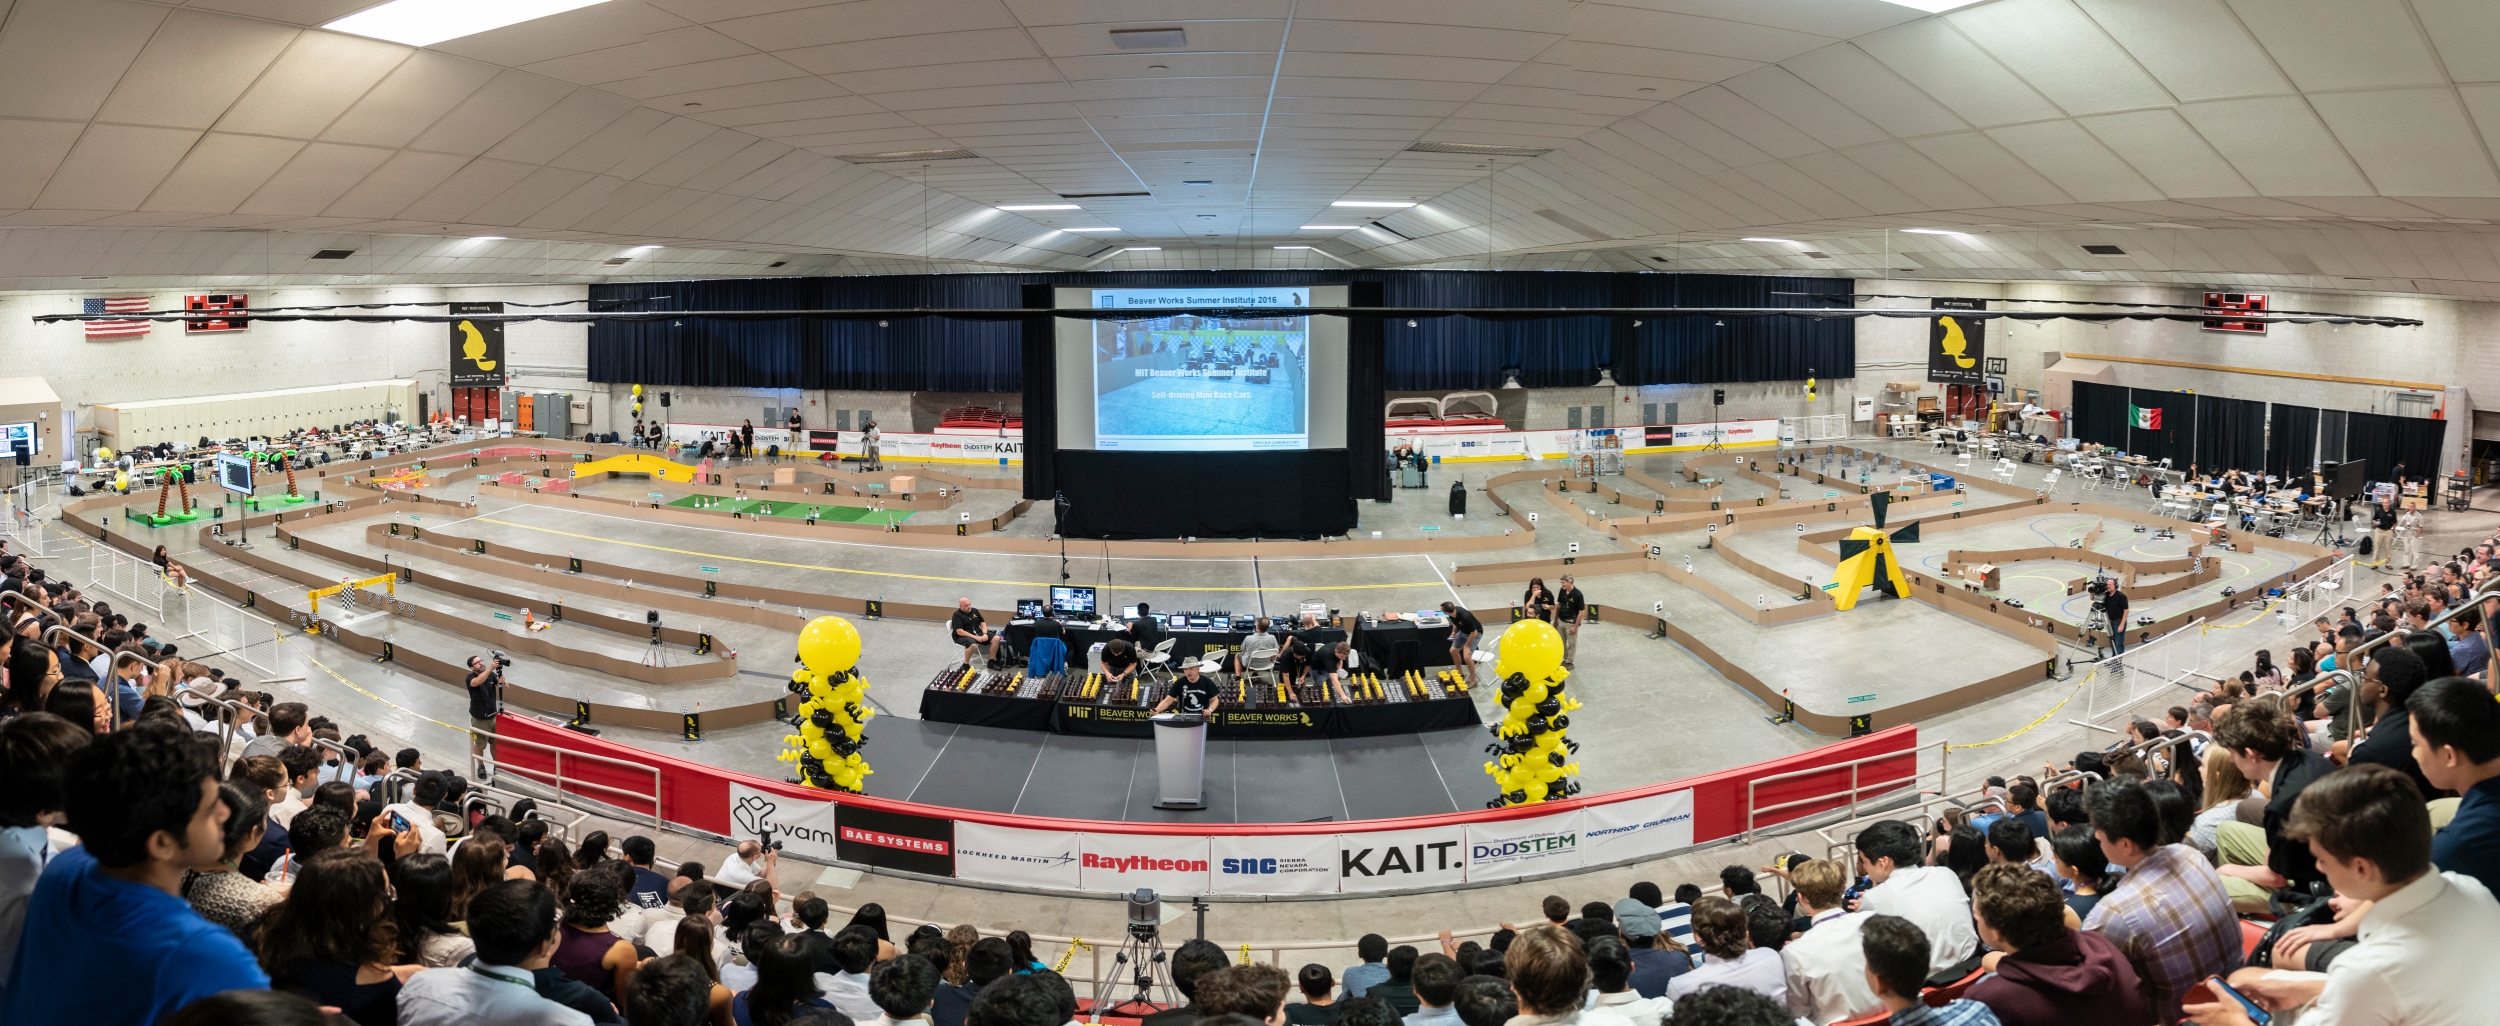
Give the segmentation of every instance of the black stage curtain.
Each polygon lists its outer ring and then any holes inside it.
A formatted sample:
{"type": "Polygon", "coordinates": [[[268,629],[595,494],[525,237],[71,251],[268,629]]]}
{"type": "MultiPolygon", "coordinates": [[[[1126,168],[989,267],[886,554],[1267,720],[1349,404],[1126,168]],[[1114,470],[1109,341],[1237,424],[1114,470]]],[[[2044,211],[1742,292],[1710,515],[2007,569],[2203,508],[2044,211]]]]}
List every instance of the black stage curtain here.
{"type": "Polygon", "coordinates": [[[2195,398],[2194,464],[2208,471],[2229,469],[2254,470],[2265,463],[2266,403],[2198,394],[2195,398]]]}
{"type": "Polygon", "coordinates": [[[2083,443],[2128,448],[2129,414],[2129,389],[2124,387],[2076,380],[2073,384],[2072,435],[2083,443]]]}
{"type": "Polygon", "coordinates": [[[2287,479],[2304,476],[2312,470],[2316,460],[2320,409],[2313,407],[2273,404],[2271,408],[2271,423],[2267,448],[2266,472],[2287,479]]]}
{"type": "MultiPolygon", "coordinates": [[[[873,276],[600,284],[590,287],[590,310],[1001,308],[1021,306],[1023,286],[1116,287],[1371,285],[1381,290],[1375,306],[1823,306],[1852,288],[1850,279],[1604,272],[1227,270],[873,276]]],[[[1514,370],[1527,387],[1586,386],[1607,366],[1624,385],[1846,377],[1855,371],[1855,322],[1776,319],[1644,318],[1640,326],[1599,315],[1504,321],[1455,315],[1383,324],[1384,387],[1405,390],[1494,389],[1514,370]]],[[[667,386],[1014,392],[1026,381],[1022,330],[1017,323],[917,317],[887,323],[818,321],[714,322],[700,319],[593,323],[589,331],[590,380],[667,386]]]]}
{"type": "MultiPolygon", "coordinates": [[[[1039,319],[1022,323],[1020,330],[1022,385],[1022,463],[1025,499],[1050,500],[1055,492],[1055,463],[1051,456],[1057,449],[1057,394],[1055,376],[1055,335],[1053,322],[1039,319]]],[[[1054,288],[1046,283],[1027,283],[1020,287],[1020,307],[1049,309],[1055,305],[1054,288]]]]}
{"type": "Polygon", "coordinates": [[[2160,431],[2135,429],[2130,421],[2126,434],[2128,441],[2121,448],[2127,453],[2155,461],[2169,459],[2181,467],[2193,457],[2195,396],[2191,393],[2162,391],[2147,389],[2129,389],[2129,401],[2132,406],[2162,409],[2160,431]]]}
{"type": "Polygon", "coordinates": [[[1057,532],[1068,538],[1125,540],[1144,538],[1316,538],[1347,533],[1356,526],[1355,504],[1348,492],[1350,458],[1346,449],[1297,451],[1208,453],[1062,450],[1055,453],[1057,485],[1074,502],[1057,532]]]}
{"type": "MultiPolygon", "coordinates": [[[[1347,409],[1345,431],[1350,496],[1355,499],[1387,499],[1385,427],[1386,362],[1383,322],[1377,319],[1353,319],[1348,324],[1347,409]]],[[[1355,282],[1349,286],[1348,306],[1379,307],[1384,290],[1379,282],[1355,282]]]]}
{"type": "Polygon", "coordinates": [[[2437,478],[2446,420],[2347,412],[2348,427],[2344,454],[2345,460],[2367,460],[2365,474],[2370,481],[2393,481],[2399,472],[2412,479],[2437,478]]]}

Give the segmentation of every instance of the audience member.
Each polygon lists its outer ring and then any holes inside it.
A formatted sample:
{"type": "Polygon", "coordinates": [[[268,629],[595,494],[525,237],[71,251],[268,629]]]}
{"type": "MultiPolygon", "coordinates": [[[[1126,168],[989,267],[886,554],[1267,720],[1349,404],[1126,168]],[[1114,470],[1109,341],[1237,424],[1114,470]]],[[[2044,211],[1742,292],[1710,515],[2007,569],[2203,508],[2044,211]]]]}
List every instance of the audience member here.
{"type": "Polygon", "coordinates": [[[561,941],[554,895],[530,881],[504,881],[483,889],[469,898],[465,921],[476,948],[476,959],[466,968],[440,968],[421,971],[408,980],[399,993],[399,1026],[591,1026],[593,1016],[540,996],[533,973],[546,968],[561,941]]]}
{"type": "Polygon", "coordinates": [[[1859,933],[1862,922],[1874,913],[1847,911],[1842,900],[1847,881],[1838,863],[1826,860],[1809,860],[1789,868],[1790,881],[1809,920],[1809,928],[1780,952],[1786,983],[1786,1006],[1793,1016],[1819,1026],[1872,1013],[1880,1007],[1867,983],[1859,933]]]}
{"type": "Polygon", "coordinates": [[[51,857],[26,906],[23,930],[0,1018],[9,1023],[153,1023],[197,999],[228,990],[266,988],[270,982],[249,950],[228,930],[198,915],[178,896],[185,873],[214,867],[224,855],[227,812],[209,753],[186,732],[168,725],[144,724],[96,738],[68,755],[62,793],[66,824],[82,844],[51,857]]]}
{"type": "Polygon", "coordinates": [[[642,908],[655,909],[663,907],[667,901],[669,880],[653,870],[656,848],[651,838],[634,834],[622,842],[621,849],[628,863],[632,866],[635,884],[628,894],[628,900],[642,908]]]}
{"type": "MultiPolygon", "coordinates": [[[[918,955],[904,954],[877,966],[871,978],[868,993],[878,1011],[872,1020],[862,1020],[852,1015],[854,1021],[872,1021],[882,1026],[910,1023],[928,1024],[933,1003],[942,983],[940,971],[927,959],[918,955]]],[[[845,934],[857,929],[866,932],[863,928],[846,927],[845,934]]]]}
{"type": "MultiPolygon", "coordinates": [[[[985,989],[966,1015],[969,1026],[1063,1026],[1067,1021],[1062,999],[1046,981],[1032,976],[1010,976],[985,989]]],[[[1224,1023],[1228,1026],[1254,1026],[1262,1020],[1233,1016],[1220,1016],[1207,1019],[1208,1023],[1224,1023]]],[[[1072,997],[1065,1004],[1072,1006],[1072,997]]]]}
{"type": "Polygon", "coordinates": [[[614,877],[606,872],[583,871],[576,873],[567,885],[563,939],[551,963],[566,975],[614,1001],[625,992],[640,962],[633,944],[614,933],[608,926],[617,914],[620,901],[614,877]]]}
{"type": "Polygon", "coordinates": [[[1296,985],[1302,1000],[1286,1005],[1285,1020],[1292,1026],[1333,1026],[1337,1018],[1334,976],[1326,966],[1311,962],[1301,967],[1296,976],[1296,985]]]}
{"type": "MultiPolygon", "coordinates": [[[[66,767],[72,753],[95,737],[87,727],[47,713],[28,712],[0,722],[0,1007],[5,1007],[11,967],[24,925],[28,903],[47,864],[58,852],[51,830],[65,820],[66,767]]],[[[256,825],[256,813],[244,820],[245,826],[256,825]]]]}
{"type": "Polygon", "coordinates": [[[875,965],[878,939],[870,928],[863,926],[846,926],[824,943],[812,941],[812,970],[817,976],[818,987],[831,1006],[858,1022],[866,1022],[875,1018],[883,1010],[871,993],[871,969],[875,965]]]}
{"type": "Polygon", "coordinates": [[[2448,823],[2433,838],[2432,860],[2441,870],[2475,877],[2488,889],[2500,889],[2500,705],[2480,683],[2464,678],[2448,678],[2427,683],[2408,700],[2414,758],[2434,787],[2463,795],[2448,823]]]}
{"type": "Polygon", "coordinates": [[[1431,952],[1418,957],[1412,972],[1413,989],[1419,1005],[1419,1011],[1404,1017],[1404,1026],[1458,1026],[1458,1018],[1452,1004],[1459,983],[1466,974],[1453,957],[1438,952],[1431,952]]]}
{"type": "MultiPolygon", "coordinates": [[[[1614,1012],[1634,1026],[1659,1026],[1662,1017],[1673,1008],[1673,1002],[1665,997],[1645,998],[1631,988],[1630,982],[1633,966],[1630,950],[1618,937],[1601,936],[1587,946],[1587,962],[1594,994],[1590,1009],[1614,1012]]],[[[1440,1020],[1426,1019],[1419,1015],[1408,1017],[1404,1026],[1422,1026],[1440,1020]]],[[[1453,962],[1451,984],[1455,984],[1455,967],[1453,962]]]]}
{"type": "Polygon", "coordinates": [[[2097,902],[2082,926],[2111,940],[2129,961],[2146,990],[2158,1022],[2176,1023],[2183,994],[2207,977],[2233,970],[2243,962],[2242,938],[2229,894],[2215,868],[2185,844],[2160,845],[2160,826],[2152,798],[2140,782],[2113,779],[2091,787],[2086,796],[2091,825],[2109,862],[2125,871],[2118,884],[2097,902]]]}
{"type": "Polygon", "coordinates": [[[1401,1017],[1415,1013],[1420,1008],[1413,991],[1411,973],[1420,952],[1413,946],[1401,945],[1390,950],[1383,963],[1389,974],[1387,980],[1369,987],[1363,996],[1378,998],[1391,1006],[1401,1017]]]}
{"type": "Polygon", "coordinates": [[[1875,885],[1861,896],[1859,911],[1898,916],[1917,924],[1933,945],[1930,972],[1941,972],[1971,958],[1978,941],[1971,927],[1968,898],[1957,875],[1949,868],[1922,865],[1920,841],[1915,827],[1897,820],[1885,820],[1870,825],[1856,837],[1858,871],[1875,885]]]}
{"type": "Polygon", "coordinates": [[[711,994],[714,984],[707,969],[687,954],[677,954],[651,960],[636,973],[625,996],[627,1026],[703,1026],[711,1021],[711,994]]]}
{"type": "Polygon", "coordinates": [[[1998,1020],[1985,1005],[1966,999],[1957,999],[1932,1008],[1919,999],[1934,947],[1917,925],[1902,917],[1880,914],[1871,916],[1860,928],[1862,953],[1870,988],[1891,1014],[1890,1026],[1996,1026],[1998,1020]]]}
{"type": "Polygon", "coordinates": [[[1670,981],[1693,967],[1691,959],[1679,946],[1663,937],[1661,919],[1652,907],[1638,896],[1617,901],[1615,908],[1618,931],[1629,949],[1632,965],[1630,983],[1633,990],[1645,998],[1663,997],[1670,981]]]}
{"type": "Polygon", "coordinates": [[[2005,1026],[2095,1026],[2106,1023],[2145,1023],[2151,1015],[2134,969],[2110,939],[2068,927],[2065,897],[2049,877],[2027,866],[1998,864],[1981,871],[1974,881],[1974,914],[1979,936],[1993,951],[1983,960],[1991,972],[1966,991],[1967,998],[1988,1006],[2005,1026]]]}
{"type": "Polygon", "coordinates": [[[752,987],[737,992],[732,1000],[732,1013],[736,1026],[784,1026],[812,1009],[832,1010],[833,1006],[822,998],[813,980],[813,960],[805,942],[796,936],[780,935],[757,936],[745,945],[745,955],[753,964],[757,975],[752,987]]]}
{"type": "MultiPolygon", "coordinates": [[[[1588,997],[1589,963],[1578,937],[1562,927],[1545,922],[1519,931],[1504,953],[1511,988],[1517,996],[1518,1017],[1510,1021],[1512,1026],[1545,1026],[1605,1022],[1609,1026],[1619,1026],[1620,1018],[1610,1013],[1582,1013],[1588,997]]],[[[1355,1017],[1344,1013],[1339,1022],[1351,1022],[1355,1017]]],[[[1712,899],[1726,905],[1733,913],[1733,905],[1722,899],[1712,899]]],[[[1741,913],[1736,930],[1741,937],[1741,913]]]]}
{"type": "MultiPolygon", "coordinates": [[[[2424,774],[2413,754],[2407,710],[2408,700],[2429,677],[2421,659],[2404,647],[2391,646],[2372,657],[2360,693],[2362,702],[2380,713],[2365,739],[2350,748],[2345,765],[2372,763],[2386,766],[2410,777],[2419,792],[2429,796],[2438,790],[2424,774]]],[[[2434,632],[2417,636],[2436,642],[2438,637],[2434,632]]]]}
{"type": "Polygon", "coordinates": [[[1755,992],[1741,988],[1721,986],[1705,989],[1676,1003],[1671,1026],[1790,1026],[1794,1021],[1778,1003],[1755,992]]]}
{"type": "Polygon", "coordinates": [[[267,913],[258,941],[260,962],[276,988],[300,992],[325,1006],[334,1007],[361,1026],[393,1026],[397,1018],[397,995],[404,981],[423,967],[397,963],[397,928],[392,914],[385,868],[379,860],[349,850],[335,849],[319,853],[305,862],[286,899],[267,913]]]}
{"type": "MultiPolygon", "coordinates": [[[[1366,996],[1369,989],[1390,979],[1390,973],[1385,963],[1389,949],[1386,939],[1378,934],[1367,934],[1358,939],[1357,951],[1360,964],[1346,969],[1341,975],[1344,997],[1351,998],[1366,996]]],[[[1558,924],[1563,920],[1553,919],[1557,909],[1568,919],[1569,904],[1558,897],[1548,897],[1544,903],[1544,910],[1548,919],[1558,924]]]]}
{"type": "Polygon", "coordinates": [[[2323,756],[2294,744],[2293,728],[2286,717],[2264,702],[2250,701],[2233,706],[2217,723],[2215,739],[2249,780],[2265,782],[2268,797],[2260,828],[2239,822],[2223,822],[2216,829],[2216,843],[2227,888],[2236,907],[2253,911],[2265,911],[2274,890],[2285,887],[2304,887],[2323,880],[2306,845],[2287,836],[2281,828],[2301,790],[2336,768],[2323,756]]]}
{"type": "Polygon", "coordinates": [[[1196,998],[1205,1016],[1239,1015],[1260,1023],[1281,1024],[1284,1006],[1291,988],[1282,971],[1272,966],[1257,964],[1229,966],[1200,978],[1196,998]]]}
{"type": "MultiPolygon", "coordinates": [[[[1222,948],[1204,939],[1193,939],[1183,943],[1170,958],[1170,976],[1173,988],[1184,999],[1184,1006],[1146,1015],[1141,1026],[1191,1026],[1201,1015],[1194,995],[1196,983],[1203,975],[1223,968],[1230,963],[1222,948]]],[[[1381,947],[1376,957],[1385,958],[1385,939],[1368,934],[1359,944],[1368,945],[1376,942],[1381,947]]],[[[1363,954],[1370,955],[1369,947],[1363,947],[1363,954]]],[[[1372,958],[1366,957],[1366,965],[1372,964],[1372,958]]]]}
{"type": "MultiPolygon", "coordinates": [[[[1693,917],[1696,940],[1708,961],[1671,981],[1666,996],[1677,1001],[1703,988],[1713,986],[1737,986],[1755,991],[1784,1004],[1786,1000],[1784,970],[1778,953],[1753,946],[1749,916],[1742,907],[1724,897],[1712,895],[1695,902],[1693,917]]],[[[1517,961],[1512,959],[1513,984],[1517,987],[1517,961]]]]}
{"type": "Polygon", "coordinates": [[[1461,980],[1455,995],[1453,1007],[1463,1026],[1503,1026],[1520,1012],[1517,998],[1505,979],[1484,975],[1470,975],[1461,980]]]}
{"type": "Polygon", "coordinates": [[[2091,828],[2086,825],[2072,825],[2058,832],[2051,842],[2053,860],[2064,903],[2079,920],[2088,916],[2111,884],[2107,856],[2091,828]]]}

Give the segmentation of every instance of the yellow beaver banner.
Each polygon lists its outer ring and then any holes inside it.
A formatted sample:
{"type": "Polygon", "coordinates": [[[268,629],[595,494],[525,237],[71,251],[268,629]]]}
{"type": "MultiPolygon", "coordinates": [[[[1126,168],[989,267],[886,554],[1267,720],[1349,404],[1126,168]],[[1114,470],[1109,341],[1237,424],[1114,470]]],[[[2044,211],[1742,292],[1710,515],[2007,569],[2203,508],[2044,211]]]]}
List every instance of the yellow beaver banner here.
{"type": "Polygon", "coordinates": [[[505,310],[502,302],[449,303],[449,313],[456,319],[450,323],[449,385],[455,387],[502,387],[507,381],[504,323],[496,320],[471,320],[468,315],[501,314],[505,310]]]}
{"type": "MultiPolygon", "coordinates": [[[[1967,385],[1984,384],[1986,320],[1943,315],[1932,319],[1927,382],[1967,385]]],[[[1931,300],[1931,308],[1942,311],[1986,309],[1986,300],[1940,297],[1931,300]]]]}

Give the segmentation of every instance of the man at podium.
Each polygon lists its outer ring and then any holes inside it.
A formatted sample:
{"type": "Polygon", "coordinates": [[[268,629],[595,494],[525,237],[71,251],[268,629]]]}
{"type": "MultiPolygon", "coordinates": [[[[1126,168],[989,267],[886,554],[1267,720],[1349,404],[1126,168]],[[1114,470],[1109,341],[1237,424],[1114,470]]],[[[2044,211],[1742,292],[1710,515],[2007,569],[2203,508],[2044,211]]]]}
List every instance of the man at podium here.
{"type": "Polygon", "coordinates": [[[1203,664],[1194,660],[1184,664],[1171,692],[1155,706],[1154,713],[1161,714],[1178,708],[1181,713],[1208,716],[1212,716],[1220,705],[1220,691],[1216,682],[1203,676],[1203,664]]]}

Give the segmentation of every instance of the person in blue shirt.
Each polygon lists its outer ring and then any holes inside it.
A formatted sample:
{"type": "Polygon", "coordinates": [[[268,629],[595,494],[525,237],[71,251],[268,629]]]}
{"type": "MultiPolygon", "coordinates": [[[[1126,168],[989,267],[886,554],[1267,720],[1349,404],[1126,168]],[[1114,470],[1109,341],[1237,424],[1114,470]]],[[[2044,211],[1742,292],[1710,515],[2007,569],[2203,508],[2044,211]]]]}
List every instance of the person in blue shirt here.
{"type": "Polygon", "coordinates": [[[2463,796],[2450,822],[2435,833],[2432,843],[2432,861],[2439,870],[2474,876],[2488,888],[2500,888],[2500,705],[2481,684],[2468,678],[2448,677],[2422,684],[2404,703],[2411,721],[2411,750],[2422,774],[2435,787],[2463,796]]]}
{"type": "Polygon", "coordinates": [[[1358,940],[1358,956],[1363,964],[1347,968],[1340,975],[1345,998],[1363,997],[1369,988],[1388,982],[1391,974],[1385,963],[1389,947],[1385,938],[1377,934],[1366,934],[1358,940]]]}
{"type": "Polygon", "coordinates": [[[235,989],[266,990],[270,982],[253,955],[232,932],[199,916],[179,894],[186,872],[214,867],[223,854],[226,807],[219,799],[217,771],[207,751],[179,726],[156,721],[103,736],[70,757],[65,802],[68,828],[82,839],[81,846],[58,855],[47,866],[28,905],[23,938],[12,968],[13,985],[0,1005],[0,1021],[16,1023],[153,1023],[201,997],[235,989]]]}
{"type": "Polygon", "coordinates": [[[622,842],[621,849],[632,870],[634,882],[627,900],[636,905],[649,910],[666,906],[669,891],[667,879],[652,868],[656,852],[654,841],[646,836],[632,835],[622,842]]]}

